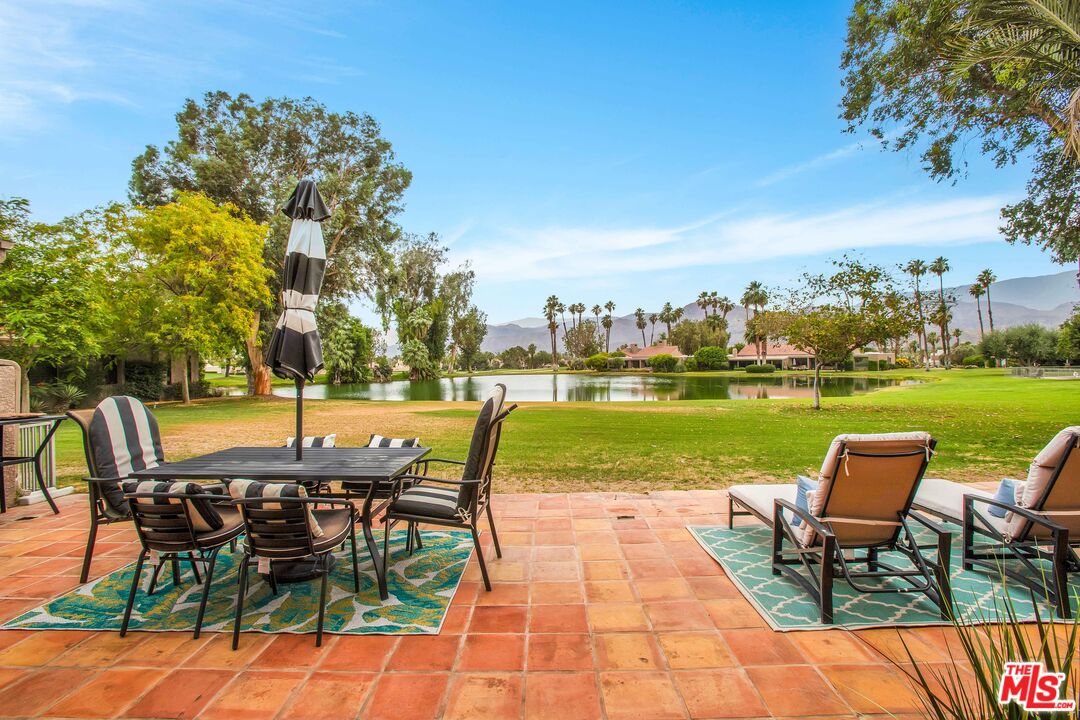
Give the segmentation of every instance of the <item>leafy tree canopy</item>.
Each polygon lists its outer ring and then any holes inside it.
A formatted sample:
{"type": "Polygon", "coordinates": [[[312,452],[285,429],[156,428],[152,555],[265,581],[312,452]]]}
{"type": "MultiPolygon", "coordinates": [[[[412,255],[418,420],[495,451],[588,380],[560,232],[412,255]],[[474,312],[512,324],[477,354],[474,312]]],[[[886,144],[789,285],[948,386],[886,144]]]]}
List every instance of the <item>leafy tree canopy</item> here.
{"type": "Polygon", "coordinates": [[[1030,154],[1034,161],[1026,198],[1001,210],[1006,240],[1039,245],[1061,263],[1080,261],[1080,206],[1077,202],[1080,129],[1076,123],[1080,101],[1080,3],[1061,0],[857,0],[848,20],[847,48],[842,55],[845,93],[841,112],[851,131],[863,125],[887,148],[919,151],[927,172],[936,180],[956,179],[966,174],[965,148],[976,147],[1000,168],[1030,154]]]}

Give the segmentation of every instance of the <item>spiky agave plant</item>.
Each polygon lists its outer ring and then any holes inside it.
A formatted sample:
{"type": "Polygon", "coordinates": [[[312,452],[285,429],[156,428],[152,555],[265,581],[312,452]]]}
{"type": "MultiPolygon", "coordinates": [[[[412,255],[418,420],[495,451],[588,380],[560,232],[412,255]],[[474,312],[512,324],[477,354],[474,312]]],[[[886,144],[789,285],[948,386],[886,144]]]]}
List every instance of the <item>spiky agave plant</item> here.
{"type": "Polygon", "coordinates": [[[1032,623],[1019,619],[1010,594],[1006,592],[994,599],[995,620],[990,620],[980,608],[972,621],[952,616],[951,624],[962,652],[959,656],[953,654],[953,645],[948,646],[951,661],[945,670],[922,666],[916,661],[906,639],[900,636],[909,664],[892,661],[907,676],[918,696],[926,716],[938,720],[1020,720],[1030,718],[1053,720],[1077,717],[1075,712],[1050,712],[1030,713],[1014,702],[999,704],[999,689],[1006,662],[1041,662],[1046,673],[1063,673],[1066,678],[1066,689],[1080,706],[1080,674],[1077,667],[1078,617],[1068,622],[1056,620],[1052,611],[1044,621],[1036,597],[1032,593],[1032,603],[1035,611],[1034,638],[1026,632],[1032,623]],[[964,664],[965,660],[973,676],[968,676],[964,664]]]}

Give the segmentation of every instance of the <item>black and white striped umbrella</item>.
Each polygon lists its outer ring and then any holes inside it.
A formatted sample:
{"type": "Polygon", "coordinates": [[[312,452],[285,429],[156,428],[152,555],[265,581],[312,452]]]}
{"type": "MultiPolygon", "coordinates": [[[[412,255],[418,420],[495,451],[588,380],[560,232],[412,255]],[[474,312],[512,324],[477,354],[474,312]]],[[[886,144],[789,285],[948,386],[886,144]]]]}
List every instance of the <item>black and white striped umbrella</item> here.
{"type": "MultiPolygon", "coordinates": [[[[277,376],[295,381],[297,396],[297,437],[302,437],[302,399],[304,382],[312,380],[323,367],[322,349],[314,314],[326,266],[326,255],[320,222],[331,216],[313,181],[305,179],[300,181],[282,210],[284,214],[293,219],[288,240],[281,297],[282,309],[267,351],[266,363],[277,376]]],[[[297,443],[297,459],[302,455],[302,443],[297,443]]]]}

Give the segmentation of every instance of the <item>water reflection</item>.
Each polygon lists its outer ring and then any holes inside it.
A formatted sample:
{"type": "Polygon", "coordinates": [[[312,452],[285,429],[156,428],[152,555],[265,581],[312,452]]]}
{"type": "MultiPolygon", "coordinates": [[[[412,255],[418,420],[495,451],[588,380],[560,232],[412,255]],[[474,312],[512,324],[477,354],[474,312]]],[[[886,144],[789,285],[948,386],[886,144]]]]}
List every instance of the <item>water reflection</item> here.
{"type": "MultiPolygon", "coordinates": [[[[486,397],[496,382],[507,384],[509,396],[518,401],[560,402],[604,402],[730,399],[738,400],[753,399],[759,400],[810,397],[813,393],[811,376],[764,377],[760,376],[699,376],[690,374],[677,376],[561,374],[557,375],[499,375],[443,379],[419,382],[398,381],[387,383],[359,384],[337,386],[315,385],[306,387],[305,396],[311,398],[375,400],[382,401],[477,401],[486,397]]],[[[851,396],[898,384],[897,380],[882,378],[828,376],[822,380],[822,395],[828,397],[851,396]]],[[[274,387],[274,394],[285,397],[295,397],[295,390],[291,386],[274,387]]]]}

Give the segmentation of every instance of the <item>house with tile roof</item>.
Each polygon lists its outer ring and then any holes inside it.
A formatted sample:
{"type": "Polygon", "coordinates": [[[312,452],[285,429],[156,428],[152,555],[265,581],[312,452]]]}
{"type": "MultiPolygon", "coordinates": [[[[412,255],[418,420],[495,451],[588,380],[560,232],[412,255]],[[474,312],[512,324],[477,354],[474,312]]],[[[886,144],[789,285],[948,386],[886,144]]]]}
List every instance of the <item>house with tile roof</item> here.
{"type": "MultiPolygon", "coordinates": [[[[814,368],[815,362],[812,354],[788,344],[772,344],[766,347],[764,362],[785,370],[810,370],[814,368]]],[[[759,363],[756,346],[749,344],[742,348],[735,354],[728,358],[732,368],[738,368],[759,363]]],[[[854,351],[853,356],[856,366],[871,361],[886,361],[891,365],[896,362],[894,353],[867,351],[854,351]]]]}
{"type": "Polygon", "coordinates": [[[675,345],[659,344],[640,349],[637,345],[631,345],[620,350],[626,354],[625,360],[627,369],[648,369],[651,358],[661,354],[670,354],[678,360],[685,360],[687,356],[675,345]]]}

